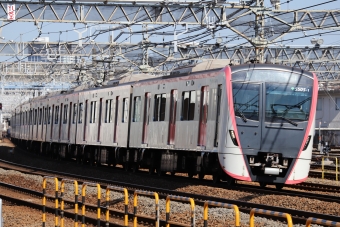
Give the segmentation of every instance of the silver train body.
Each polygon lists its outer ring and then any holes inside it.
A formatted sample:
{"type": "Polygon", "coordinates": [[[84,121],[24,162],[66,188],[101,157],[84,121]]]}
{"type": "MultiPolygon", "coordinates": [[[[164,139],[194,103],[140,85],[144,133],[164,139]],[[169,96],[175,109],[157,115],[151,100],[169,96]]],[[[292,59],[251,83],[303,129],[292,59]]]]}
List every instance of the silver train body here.
{"type": "Polygon", "coordinates": [[[158,174],[184,172],[191,176],[198,174],[201,179],[208,174],[213,176],[214,181],[225,180],[232,184],[235,180],[256,181],[265,184],[292,184],[304,181],[308,175],[313,142],[318,83],[316,77],[312,73],[277,65],[251,64],[252,65],[230,66],[220,69],[197,72],[177,71],[177,75],[109,86],[78,91],[70,91],[50,96],[34,98],[16,108],[11,120],[12,130],[12,140],[30,150],[61,158],[74,158],[80,162],[94,164],[122,164],[125,169],[137,170],[141,168],[149,169],[150,173],[157,172],[158,174]]]}

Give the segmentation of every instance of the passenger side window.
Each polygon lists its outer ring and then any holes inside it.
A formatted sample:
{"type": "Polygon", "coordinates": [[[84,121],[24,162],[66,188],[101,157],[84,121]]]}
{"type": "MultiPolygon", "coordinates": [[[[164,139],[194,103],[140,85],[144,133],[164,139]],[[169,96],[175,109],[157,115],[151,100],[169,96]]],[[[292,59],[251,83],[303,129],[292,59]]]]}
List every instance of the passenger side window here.
{"type": "Polygon", "coordinates": [[[49,113],[48,118],[48,124],[52,123],[51,122],[52,110],[51,106],[50,108],[49,106],[49,111],[48,115],[49,113]]]}
{"type": "Polygon", "coordinates": [[[58,124],[59,118],[59,106],[56,106],[55,111],[55,124],[58,124]]]}
{"type": "Polygon", "coordinates": [[[41,107],[39,110],[39,125],[43,124],[42,123],[43,111],[43,110],[41,107]]]}
{"type": "Polygon", "coordinates": [[[156,94],[154,98],[154,116],[153,121],[164,121],[165,119],[165,114],[166,98],[166,94],[156,94]]]}
{"type": "Polygon", "coordinates": [[[83,111],[83,103],[79,103],[79,112],[78,123],[81,124],[82,123],[83,111]]]}
{"type": "Polygon", "coordinates": [[[90,119],[90,123],[95,123],[96,119],[96,101],[91,101],[91,106],[90,119]]]}
{"type": "Polygon", "coordinates": [[[78,112],[77,108],[77,104],[74,104],[73,107],[73,118],[72,123],[75,124],[76,122],[77,110],[78,112]]]}
{"type": "Polygon", "coordinates": [[[29,119],[28,125],[32,125],[33,123],[33,110],[30,110],[29,113],[29,118],[28,121],[29,119]]]}
{"type": "Polygon", "coordinates": [[[36,125],[37,125],[38,111],[37,109],[34,109],[34,120],[33,124],[36,125]]]}
{"type": "Polygon", "coordinates": [[[46,126],[48,119],[48,108],[45,108],[44,113],[45,111],[44,116],[44,123],[46,126]]]}
{"type": "Polygon", "coordinates": [[[184,91],[186,92],[182,92],[182,104],[181,117],[181,121],[187,121],[194,120],[195,107],[196,95],[196,91],[184,91]]]}
{"type": "Polygon", "coordinates": [[[129,98],[123,98],[123,116],[122,121],[123,123],[128,122],[128,118],[129,104],[129,98]]]}
{"type": "Polygon", "coordinates": [[[67,120],[68,110],[68,105],[64,105],[64,112],[63,116],[64,114],[63,119],[63,124],[67,124],[67,120]]]}
{"type": "Polygon", "coordinates": [[[112,121],[112,110],[113,100],[111,99],[107,100],[106,99],[105,110],[105,123],[111,123],[112,121]]]}
{"type": "Polygon", "coordinates": [[[133,118],[133,122],[140,122],[141,118],[140,114],[141,112],[141,96],[138,96],[134,97],[134,109],[133,118]]]}

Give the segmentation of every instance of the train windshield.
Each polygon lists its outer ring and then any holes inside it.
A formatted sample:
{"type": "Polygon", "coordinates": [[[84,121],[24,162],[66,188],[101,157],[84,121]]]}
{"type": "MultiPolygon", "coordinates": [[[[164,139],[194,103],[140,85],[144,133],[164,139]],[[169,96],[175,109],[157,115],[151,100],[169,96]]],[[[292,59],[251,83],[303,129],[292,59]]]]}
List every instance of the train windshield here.
{"type": "Polygon", "coordinates": [[[235,115],[239,117],[245,122],[248,120],[252,120],[257,121],[259,120],[259,94],[260,86],[259,84],[243,83],[233,83],[233,96],[235,115]]]}
{"type": "Polygon", "coordinates": [[[312,93],[312,86],[308,85],[304,85],[298,84],[298,86],[291,84],[270,83],[266,83],[265,111],[265,118],[267,122],[278,122],[283,120],[292,124],[296,126],[298,121],[307,121],[309,117],[311,105],[312,93]]]}

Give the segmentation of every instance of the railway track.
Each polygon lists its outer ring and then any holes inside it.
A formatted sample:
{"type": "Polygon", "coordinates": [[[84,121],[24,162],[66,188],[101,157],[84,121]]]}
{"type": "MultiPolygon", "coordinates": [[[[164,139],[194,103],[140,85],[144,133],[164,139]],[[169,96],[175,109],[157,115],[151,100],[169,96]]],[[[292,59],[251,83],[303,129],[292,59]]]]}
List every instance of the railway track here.
{"type": "Polygon", "coordinates": [[[288,188],[299,189],[309,191],[316,191],[327,192],[336,193],[340,193],[340,187],[338,186],[331,185],[319,184],[305,182],[295,185],[289,185],[288,188]]]}
{"type": "MultiPolygon", "coordinates": [[[[46,170],[28,166],[18,164],[9,162],[5,160],[0,160],[0,167],[6,169],[14,169],[23,172],[31,174],[33,169],[35,174],[43,176],[43,175],[54,174],[59,174],[60,176],[71,177],[78,180],[82,181],[83,180],[82,176],[56,172],[50,170],[46,170]]],[[[331,185],[310,183],[304,182],[299,184],[293,185],[285,185],[285,189],[296,189],[310,191],[331,192],[336,193],[340,193],[340,187],[331,185]]],[[[195,178],[189,180],[188,177],[182,175],[180,176],[172,176],[181,181],[185,182],[190,181],[194,184],[202,183],[202,181],[195,178]]],[[[250,192],[260,190],[260,194],[262,189],[259,189],[259,186],[254,186],[254,183],[251,183],[251,186],[245,186],[251,188],[251,190],[245,190],[250,192]]],[[[212,181],[208,179],[203,180],[205,185],[213,187],[216,187],[216,184],[212,183],[212,181]]],[[[321,173],[310,171],[310,177],[321,178],[321,173]]],[[[331,173],[327,175],[325,172],[325,179],[335,179],[335,175],[331,173]]],[[[235,188],[239,187],[243,188],[243,184],[250,185],[246,182],[240,182],[235,188]]],[[[145,172],[142,171],[137,174],[147,174],[147,171],[145,172]]],[[[223,181],[222,184],[217,186],[223,186],[223,181]]],[[[276,190],[270,189],[274,192],[276,190]]]]}
{"type": "MultiPolygon", "coordinates": [[[[96,182],[103,184],[109,184],[120,185],[123,187],[131,188],[140,187],[142,186],[140,185],[129,184],[121,182],[117,182],[110,180],[100,179],[82,176],[74,174],[66,173],[44,169],[27,166],[9,162],[4,160],[0,160],[0,167],[6,169],[14,169],[22,172],[28,174],[34,174],[42,176],[47,175],[53,175],[57,176],[61,179],[62,177],[67,178],[71,178],[77,180],[81,182],[89,181],[96,182]]],[[[293,185],[285,185],[285,189],[296,189],[310,191],[316,191],[327,192],[340,193],[340,187],[338,186],[318,184],[304,182],[299,184],[293,185]]],[[[254,185],[250,185],[245,182],[239,182],[241,183],[229,188],[233,189],[240,190],[248,192],[254,192],[262,194],[266,194],[269,191],[274,194],[282,194],[296,193],[288,190],[279,191],[270,187],[266,188],[262,188],[254,185]]],[[[188,179],[188,177],[178,176],[172,176],[179,180],[184,181],[190,180],[193,184],[197,184],[202,182],[202,180],[194,179],[188,179]]],[[[224,187],[223,182],[220,184],[215,184],[209,180],[203,180],[205,185],[212,187],[224,187]]],[[[338,196],[333,199],[328,200],[331,202],[338,202],[338,196]]],[[[314,195],[318,196],[318,194],[310,193],[311,198],[314,195]]],[[[300,192],[296,192],[298,197],[302,194],[300,192]]],[[[147,173],[140,172],[139,174],[142,175],[147,173]]],[[[317,199],[322,199],[325,197],[314,198],[317,199]]],[[[145,190],[149,190],[148,188],[145,190]]],[[[295,196],[294,194],[291,196],[295,196]]]]}
{"type": "MultiPolygon", "coordinates": [[[[335,172],[336,170],[336,166],[325,165],[324,168],[326,170],[330,170],[335,172]]],[[[322,166],[320,165],[311,165],[311,169],[314,170],[320,170],[320,171],[322,170],[322,166]]],[[[338,167],[338,172],[340,169],[338,165],[338,167]]]]}
{"type": "MultiPolygon", "coordinates": [[[[136,189],[140,190],[156,192],[159,193],[160,199],[165,199],[167,195],[172,195],[184,197],[189,197],[194,199],[197,206],[204,206],[204,201],[211,200],[223,203],[234,204],[240,207],[240,212],[249,213],[252,208],[256,208],[275,211],[279,212],[288,213],[292,215],[294,223],[306,224],[306,217],[315,217],[315,218],[331,220],[340,222],[340,217],[330,216],[332,215],[316,214],[312,212],[301,211],[285,208],[277,207],[240,201],[201,195],[175,191],[162,188],[149,187],[147,186],[131,184],[102,179],[87,177],[71,174],[47,170],[21,165],[17,165],[17,169],[28,174],[47,175],[54,175],[59,177],[77,179],[80,184],[86,181],[97,182],[103,185],[117,185],[128,189],[129,194],[133,194],[136,189]]],[[[339,203],[340,201],[340,197],[310,193],[287,190],[278,191],[274,189],[268,188],[263,189],[255,186],[240,184],[230,189],[262,194],[271,194],[293,196],[302,196],[307,198],[339,203]]],[[[13,169],[14,164],[6,161],[1,161],[1,168],[13,169]]],[[[319,185],[319,187],[314,184],[305,184],[300,186],[311,189],[316,188],[320,189],[324,186],[319,185]]],[[[332,192],[339,192],[339,187],[330,187],[326,190],[332,190],[332,192]]],[[[88,208],[95,210],[96,206],[87,205],[88,208]]],[[[147,220],[147,217],[142,223],[149,223],[153,220],[147,220]]],[[[124,214],[119,212],[113,215],[119,216],[124,214]]],[[[132,218],[134,214],[130,213],[128,217],[132,218]]],[[[36,193],[41,195],[41,192],[33,192],[36,193]]],[[[191,180],[195,183],[195,178],[191,180]]],[[[267,215],[259,215],[265,217],[267,215]]]]}
{"type": "MultiPolygon", "coordinates": [[[[326,179],[332,180],[336,180],[336,173],[334,172],[325,171],[324,173],[324,177],[323,178],[326,179]]],[[[322,178],[322,170],[321,172],[321,170],[319,171],[310,171],[309,173],[309,177],[318,178],[322,178]]],[[[338,177],[340,181],[340,177],[338,173],[338,177]]]]}
{"type": "MultiPolygon", "coordinates": [[[[27,189],[13,185],[2,183],[0,181],[0,195],[3,200],[9,202],[13,204],[24,206],[34,209],[42,210],[42,206],[41,202],[42,192],[27,189]],[[14,194],[8,195],[7,189],[15,192],[14,194]],[[19,196],[21,192],[22,196],[19,196]],[[22,198],[23,195],[26,198],[22,198]]],[[[87,226],[97,226],[98,221],[97,216],[97,206],[86,204],[86,220],[87,226]]],[[[116,227],[124,226],[124,212],[122,212],[110,209],[110,226],[118,226],[116,227]],[[122,224],[117,224],[117,222],[120,223],[122,224]]],[[[54,202],[55,197],[46,195],[48,201],[44,209],[45,211],[52,214],[56,214],[60,218],[61,211],[60,208],[56,210],[54,202]]],[[[151,223],[155,221],[149,218],[138,217],[139,221],[138,226],[149,226],[145,223],[151,223]]],[[[67,210],[63,210],[63,217],[75,220],[74,219],[75,213],[67,210]]],[[[75,202],[70,200],[65,200],[65,206],[74,206],[75,202]]],[[[101,223],[105,224],[104,214],[102,214],[101,223]]],[[[80,208],[82,206],[82,202],[80,201],[77,203],[80,208]]],[[[128,218],[132,219],[134,215],[130,213],[128,218]]],[[[100,207],[104,210],[107,208],[104,206],[100,207]]],[[[79,224],[81,224],[79,220],[79,224]]]]}

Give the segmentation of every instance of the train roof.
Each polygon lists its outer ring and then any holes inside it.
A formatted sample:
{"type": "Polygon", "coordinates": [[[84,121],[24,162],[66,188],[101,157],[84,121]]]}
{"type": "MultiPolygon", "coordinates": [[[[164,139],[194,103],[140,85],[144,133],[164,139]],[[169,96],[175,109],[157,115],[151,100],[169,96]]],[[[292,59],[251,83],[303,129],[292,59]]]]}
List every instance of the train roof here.
{"type": "Polygon", "coordinates": [[[303,74],[313,77],[313,73],[301,69],[288,66],[281,65],[275,64],[244,64],[242,65],[237,65],[231,66],[232,71],[244,70],[251,69],[280,69],[288,71],[291,71],[298,74],[303,74]]]}
{"type": "MultiPolygon", "coordinates": [[[[46,95],[33,98],[21,104],[21,105],[44,98],[55,97],[55,96],[94,90],[105,88],[122,86],[131,85],[135,84],[139,82],[144,82],[162,79],[166,79],[179,77],[198,74],[219,71],[230,64],[230,61],[222,59],[215,59],[192,64],[176,68],[167,76],[158,77],[154,75],[150,74],[132,74],[131,76],[127,76],[111,81],[106,85],[99,87],[90,87],[87,85],[80,86],[74,89],[69,90],[65,91],[58,91],[50,93],[46,95]]],[[[280,69],[295,72],[293,73],[304,74],[313,77],[313,73],[297,68],[275,64],[243,64],[241,65],[230,65],[232,71],[246,70],[253,69],[280,69]]]]}

